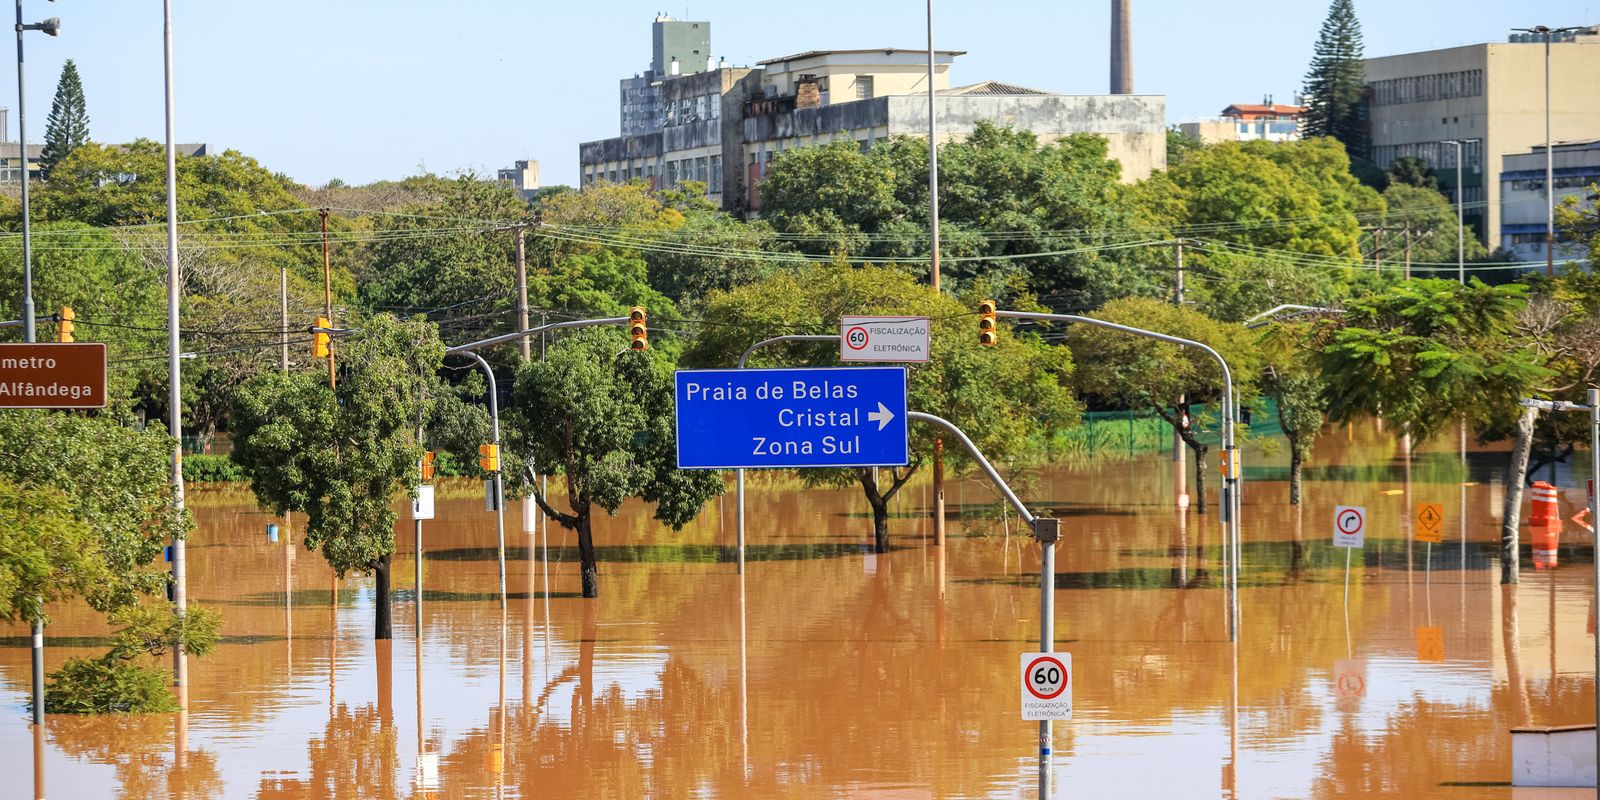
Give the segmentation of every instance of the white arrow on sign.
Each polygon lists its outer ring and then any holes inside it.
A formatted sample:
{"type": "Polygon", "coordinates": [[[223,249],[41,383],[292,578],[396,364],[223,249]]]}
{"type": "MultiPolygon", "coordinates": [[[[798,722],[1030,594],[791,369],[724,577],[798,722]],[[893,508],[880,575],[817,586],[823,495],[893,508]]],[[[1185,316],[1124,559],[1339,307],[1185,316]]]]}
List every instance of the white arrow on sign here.
{"type": "Polygon", "coordinates": [[[866,416],[869,421],[874,421],[878,422],[878,430],[883,430],[895,416],[882,402],[878,402],[878,411],[872,412],[868,412],[866,416]]]}

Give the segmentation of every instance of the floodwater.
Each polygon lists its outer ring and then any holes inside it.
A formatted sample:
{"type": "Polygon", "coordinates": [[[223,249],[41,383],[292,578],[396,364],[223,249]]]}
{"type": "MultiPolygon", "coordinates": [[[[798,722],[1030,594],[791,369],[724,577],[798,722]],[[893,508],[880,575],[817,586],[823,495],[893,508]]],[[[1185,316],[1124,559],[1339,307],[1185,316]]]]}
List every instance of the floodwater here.
{"type": "MultiPolygon", "coordinates": [[[[200,526],[188,550],[190,600],[222,610],[225,640],[211,656],[191,660],[187,714],[50,719],[37,739],[25,716],[29,674],[26,629],[13,625],[0,642],[0,796],[69,798],[864,797],[1035,797],[1037,724],[1019,720],[1018,654],[1037,649],[1039,548],[998,515],[992,493],[974,480],[952,485],[949,543],[932,544],[926,485],[911,484],[894,505],[893,553],[870,555],[870,517],[858,491],[803,490],[795,480],[751,480],[748,565],[742,578],[732,563],[734,500],[730,493],[679,534],[660,528],[638,504],[597,522],[602,597],[579,599],[573,535],[551,525],[546,574],[538,535],[523,534],[519,506],[507,509],[509,607],[499,609],[494,524],[475,483],[462,484],[424,527],[424,573],[419,645],[411,522],[399,523],[394,641],[373,643],[371,580],[334,581],[320,555],[266,540],[267,522],[242,489],[191,491],[200,526]]],[[[1059,797],[1405,797],[1510,798],[1589,796],[1588,790],[1511,790],[1509,727],[1590,723],[1594,717],[1593,569],[1588,534],[1566,534],[1554,571],[1525,565],[1520,586],[1501,588],[1495,556],[1503,452],[1458,454],[1453,435],[1419,450],[1408,471],[1393,438],[1369,429],[1329,431],[1307,473],[1307,504],[1288,507],[1283,453],[1248,452],[1239,641],[1227,641],[1217,515],[1177,510],[1169,455],[1064,465],[1039,474],[1018,493],[1064,520],[1056,574],[1057,648],[1073,654],[1074,719],[1056,725],[1055,787],[1059,797]],[[1354,556],[1346,590],[1345,551],[1329,547],[1334,505],[1367,507],[1367,547],[1354,556]],[[1410,503],[1443,503],[1445,543],[1408,542],[1410,503]]],[[[53,608],[46,663],[103,652],[103,627],[80,605],[53,608]]],[[[1569,491],[1585,478],[1558,465],[1553,477],[1569,491]]]]}

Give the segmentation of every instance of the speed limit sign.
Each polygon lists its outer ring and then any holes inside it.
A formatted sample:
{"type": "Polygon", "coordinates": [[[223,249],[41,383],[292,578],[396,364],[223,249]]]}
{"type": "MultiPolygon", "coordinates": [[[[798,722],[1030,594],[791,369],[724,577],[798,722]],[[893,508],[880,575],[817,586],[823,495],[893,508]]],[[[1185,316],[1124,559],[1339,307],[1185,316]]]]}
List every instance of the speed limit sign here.
{"type": "Polygon", "coordinates": [[[1023,720],[1067,720],[1072,716],[1071,657],[1070,653],[1024,653],[1021,657],[1021,711],[1023,720]]]}

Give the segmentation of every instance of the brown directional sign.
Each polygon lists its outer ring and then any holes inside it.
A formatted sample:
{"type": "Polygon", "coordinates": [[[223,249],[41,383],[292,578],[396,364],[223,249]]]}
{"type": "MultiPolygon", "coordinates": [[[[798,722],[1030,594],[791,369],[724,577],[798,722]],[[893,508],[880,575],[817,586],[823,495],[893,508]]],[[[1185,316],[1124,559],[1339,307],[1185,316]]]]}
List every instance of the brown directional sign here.
{"type": "Polygon", "coordinates": [[[1443,506],[1437,503],[1422,503],[1417,506],[1415,514],[1414,540],[1429,543],[1437,543],[1442,541],[1442,525],[1444,521],[1443,506]]]}
{"type": "Polygon", "coordinates": [[[0,343],[0,408],[86,409],[105,407],[107,369],[106,346],[102,343],[0,343]]]}

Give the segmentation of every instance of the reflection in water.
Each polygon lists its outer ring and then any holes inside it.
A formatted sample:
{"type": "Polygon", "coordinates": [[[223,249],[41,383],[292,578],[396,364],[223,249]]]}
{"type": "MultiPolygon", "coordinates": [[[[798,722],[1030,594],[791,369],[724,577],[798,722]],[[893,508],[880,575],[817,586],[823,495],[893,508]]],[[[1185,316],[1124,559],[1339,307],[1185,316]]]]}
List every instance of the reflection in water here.
{"type": "MultiPolygon", "coordinates": [[[[550,575],[573,576],[571,551],[528,536],[513,565],[522,657],[498,602],[494,530],[475,497],[442,494],[428,532],[427,592],[399,605],[417,616],[396,632],[412,639],[416,708],[393,707],[393,646],[368,640],[372,581],[331,582],[319,555],[296,566],[292,534],[279,552],[263,541],[245,491],[196,492],[191,592],[224,612],[226,640],[194,667],[186,716],[50,720],[48,731],[0,725],[0,748],[16,773],[32,748],[37,783],[48,768],[53,797],[382,798],[437,797],[1016,797],[1034,794],[1037,728],[1017,718],[1016,654],[1037,647],[1040,549],[983,516],[989,493],[951,483],[951,533],[942,548],[926,537],[926,504],[913,489],[893,509],[891,551],[865,563],[859,539],[868,518],[858,492],[802,491],[781,479],[754,481],[749,498],[749,570],[734,573],[715,505],[680,534],[663,531],[638,504],[597,522],[596,537],[615,587],[599,602],[546,593],[550,575]]],[[[1241,635],[1228,643],[1225,592],[1207,562],[1224,553],[1214,519],[1175,509],[1164,477],[1170,454],[1040,472],[1028,500],[1065,520],[1054,591],[1062,648],[1074,653],[1076,719],[1054,727],[1056,796],[1185,798],[1438,796],[1509,798],[1509,726],[1587,722],[1595,697],[1586,637],[1591,565],[1557,568],[1514,588],[1494,584],[1494,520],[1459,520],[1465,555],[1427,553],[1408,598],[1402,499],[1405,475],[1393,440],[1363,427],[1320,446],[1302,507],[1284,505],[1284,465],[1263,452],[1246,488],[1250,530],[1240,577],[1241,635]],[[1365,504],[1390,516],[1368,533],[1363,580],[1344,582],[1344,554],[1329,543],[1332,506],[1365,504]],[[1438,662],[1417,660],[1415,627],[1434,628],[1450,647],[1438,662]],[[1457,570],[1459,613],[1433,608],[1432,586],[1457,570]],[[1539,610],[1535,633],[1524,641],[1516,617],[1519,601],[1539,610]]],[[[1454,439],[1416,447],[1411,478],[1419,501],[1459,487],[1465,508],[1488,508],[1495,485],[1469,485],[1454,439]]],[[[0,680],[17,708],[27,694],[27,647],[0,647],[0,680]]],[[[105,635],[98,614],[70,604],[50,610],[60,637],[105,635]]],[[[402,535],[400,558],[414,557],[414,537],[402,535]]],[[[95,654],[66,640],[52,652],[95,654]]]]}
{"type": "Polygon", "coordinates": [[[33,743],[33,776],[34,796],[35,800],[44,800],[46,796],[45,765],[46,737],[46,725],[37,723],[30,723],[33,743]]]}

